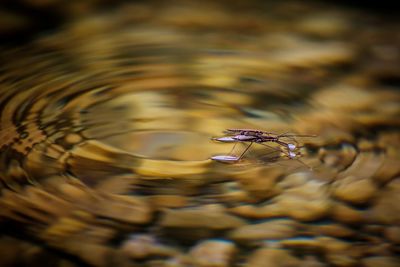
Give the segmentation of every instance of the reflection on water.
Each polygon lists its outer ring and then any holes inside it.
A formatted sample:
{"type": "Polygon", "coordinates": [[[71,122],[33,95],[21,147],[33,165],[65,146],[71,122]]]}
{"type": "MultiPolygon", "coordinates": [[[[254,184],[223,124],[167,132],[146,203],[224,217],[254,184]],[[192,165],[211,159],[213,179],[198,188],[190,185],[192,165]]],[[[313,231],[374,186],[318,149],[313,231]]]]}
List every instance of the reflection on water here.
{"type": "Polygon", "coordinates": [[[314,2],[306,5],[290,1],[277,4],[256,3],[224,5],[211,2],[185,2],[163,3],[159,9],[155,3],[130,3],[109,11],[73,19],[61,29],[37,38],[29,44],[3,50],[0,54],[2,64],[0,74],[0,219],[2,227],[0,266],[35,266],[50,262],[52,266],[211,266],[397,266],[400,240],[400,189],[399,74],[398,22],[379,20],[376,14],[314,2]],[[245,159],[237,164],[223,164],[209,160],[212,156],[229,153],[233,144],[220,144],[210,140],[228,128],[253,128],[279,133],[289,132],[318,135],[300,142],[303,164],[293,160],[261,160],[265,154],[265,147],[254,145],[245,159]]]}

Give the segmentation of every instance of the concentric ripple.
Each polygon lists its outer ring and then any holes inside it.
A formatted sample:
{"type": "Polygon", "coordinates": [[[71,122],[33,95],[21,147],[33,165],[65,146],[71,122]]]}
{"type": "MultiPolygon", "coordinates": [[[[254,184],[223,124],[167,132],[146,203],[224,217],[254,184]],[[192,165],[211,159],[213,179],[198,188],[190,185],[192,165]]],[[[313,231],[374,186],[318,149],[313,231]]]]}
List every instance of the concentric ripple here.
{"type": "MultiPolygon", "coordinates": [[[[128,4],[115,10],[72,20],[56,32],[42,36],[28,44],[1,52],[0,89],[0,219],[4,237],[0,243],[15,252],[22,244],[43,254],[32,266],[53,257],[55,265],[128,266],[292,266],[395,266],[399,253],[400,140],[400,93],[390,82],[400,78],[394,52],[390,58],[387,53],[399,49],[391,33],[398,25],[394,22],[384,22],[377,28],[368,25],[373,15],[353,10],[328,7],[315,3],[308,6],[294,2],[278,4],[232,4],[231,8],[207,1],[202,4],[183,2],[179,5],[163,4],[163,9],[154,9],[151,4],[128,4]],[[265,155],[265,147],[255,146],[238,164],[223,164],[209,160],[213,156],[240,152],[239,145],[232,150],[233,143],[219,144],[210,140],[228,128],[252,128],[276,132],[293,132],[318,135],[300,140],[301,162],[289,159],[271,160],[265,155]]],[[[30,261],[29,254],[11,259],[14,264],[30,261]]]]}

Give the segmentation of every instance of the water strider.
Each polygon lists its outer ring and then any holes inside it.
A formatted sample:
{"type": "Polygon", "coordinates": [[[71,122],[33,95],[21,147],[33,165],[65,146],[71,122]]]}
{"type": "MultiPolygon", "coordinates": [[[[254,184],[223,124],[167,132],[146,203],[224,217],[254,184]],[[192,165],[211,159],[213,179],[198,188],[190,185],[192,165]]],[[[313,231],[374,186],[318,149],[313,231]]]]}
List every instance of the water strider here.
{"type": "Polygon", "coordinates": [[[282,158],[295,159],[308,167],[307,165],[298,159],[302,154],[297,150],[300,148],[296,139],[297,138],[303,138],[316,137],[316,135],[309,135],[286,133],[280,134],[254,129],[228,129],[224,131],[227,135],[222,137],[212,138],[212,140],[223,142],[231,142],[236,144],[228,155],[220,155],[212,156],[211,159],[219,162],[232,163],[240,161],[253,144],[254,143],[262,145],[279,152],[280,154],[269,159],[277,160],[282,157],[282,158]],[[248,143],[245,149],[241,152],[239,156],[231,155],[237,143],[248,143]],[[279,145],[276,147],[272,147],[266,143],[273,143],[279,145]],[[283,140],[286,138],[290,140],[290,141],[283,140]]]}

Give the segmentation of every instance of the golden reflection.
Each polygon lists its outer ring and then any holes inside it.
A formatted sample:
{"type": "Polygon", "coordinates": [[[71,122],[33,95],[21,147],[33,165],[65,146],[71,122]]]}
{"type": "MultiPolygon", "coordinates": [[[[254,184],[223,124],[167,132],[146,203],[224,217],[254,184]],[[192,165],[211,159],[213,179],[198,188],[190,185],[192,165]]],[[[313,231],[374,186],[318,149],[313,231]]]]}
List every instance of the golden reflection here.
{"type": "Polygon", "coordinates": [[[0,266],[173,266],[177,267],[284,266],[397,266],[400,240],[399,214],[400,134],[399,129],[400,116],[398,21],[375,10],[333,2],[267,1],[111,1],[95,0],[91,1],[15,1],[12,8],[0,3],[0,221],[1,225],[0,266]],[[250,128],[276,133],[262,136],[240,133],[224,135],[222,131],[234,128],[250,128]],[[287,136],[278,140],[267,139],[288,132],[312,137],[287,136]],[[252,137],[262,138],[245,151],[252,137]],[[213,161],[224,156],[229,164],[213,161]]]}

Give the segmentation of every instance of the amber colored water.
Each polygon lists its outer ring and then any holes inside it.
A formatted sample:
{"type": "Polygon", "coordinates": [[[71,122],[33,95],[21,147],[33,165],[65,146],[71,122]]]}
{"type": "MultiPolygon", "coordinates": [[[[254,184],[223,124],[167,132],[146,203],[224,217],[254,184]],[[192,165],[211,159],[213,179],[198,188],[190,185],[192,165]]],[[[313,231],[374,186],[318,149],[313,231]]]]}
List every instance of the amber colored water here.
{"type": "Polygon", "coordinates": [[[400,240],[399,196],[400,192],[400,119],[399,69],[400,51],[397,20],[365,9],[320,2],[240,2],[150,1],[150,2],[115,4],[114,8],[88,11],[83,15],[72,16],[52,32],[42,33],[31,41],[1,49],[0,92],[0,266],[140,266],[200,266],[205,267],[248,266],[397,266],[400,240]],[[280,133],[290,132],[317,137],[290,139],[298,145],[299,161],[282,157],[269,158],[270,148],[255,144],[239,163],[225,164],[209,159],[216,155],[239,155],[244,146],[212,141],[229,128],[248,128],[280,133]]]}

